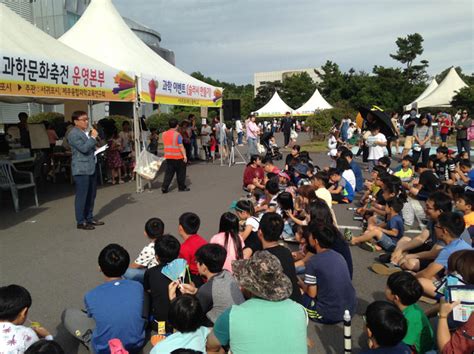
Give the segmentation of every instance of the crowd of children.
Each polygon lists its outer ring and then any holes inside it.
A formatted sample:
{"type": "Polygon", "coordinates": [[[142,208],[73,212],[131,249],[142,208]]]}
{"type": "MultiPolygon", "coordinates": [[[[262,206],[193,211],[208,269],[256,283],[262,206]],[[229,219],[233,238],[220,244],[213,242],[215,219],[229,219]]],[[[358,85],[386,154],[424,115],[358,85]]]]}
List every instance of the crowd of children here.
{"type": "MultiPolygon", "coordinates": [[[[218,232],[208,242],[199,233],[201,221],[196,213],[186,212],[178,218],[178,238],[165,232],[163,220],[154,217],[145,223],[145,235],[149,242],[131,265],[129,253],[120,245],[110,244],[101,251],[98,260],[105,282],[87,293],[84,298],[85,312],[77,309],[66,309],[63,315],[64,326],[77,339],[97,354],[110,353],[113,346],[121,346],[131,353],[140,351],[150,338],[153,345],[152,353],[197,353],[230,351],[234,353],[307,353],[309,343],[306,329],[308,320],[327,325],[342,323],[345,314],[356,315],[357,287],[352,283],[353,267],[351,246],[358,246],[370,252],[380,252],[371,270],[387,278],[385,293],[386,301],[375,301],[367,306],[364,317],[368,348],[363,353],[470,353],[474,351],[474,319],[472,315],[474,280],[474,252],[472,245],[474,230],[474,180],[470,161],[462,156],[453,156],[446,147],[439,147],[436,154],[415,164],[411,156],[404,156],[399,166],[392,166],[392,161],[378,150],[387,144],[376,126],[371,129],[369,151],[369,178],[364,180],[362,170],[349,149],[341,145],[330,152],[331,165],[320,169],[298,145],[294,145],[281,171],[269,157],[252,156],[243,174],[243,186],[246,196],[232,203],[231,211],[221,214],[218,232]],[[347,229],[340,232],[333,206],[338,203],[353,204],[354,219],[361,222],[362,232],[357,236],[347,229]],[[425,311],[418,305],[419,300],[433,305],[425,311]],[[297,243],[300,247],[292,253],[290,243],[297,243]],[[420,232],[412,238],[406,231],[410,230],[420,232]]],[[[38,325],[25,325],[32,300],[27,290],[17,285],[0,287],[0,353],[40,353],[39,347],[51,345],[51,352],[61,352],[48,331],[38,325]]]]}

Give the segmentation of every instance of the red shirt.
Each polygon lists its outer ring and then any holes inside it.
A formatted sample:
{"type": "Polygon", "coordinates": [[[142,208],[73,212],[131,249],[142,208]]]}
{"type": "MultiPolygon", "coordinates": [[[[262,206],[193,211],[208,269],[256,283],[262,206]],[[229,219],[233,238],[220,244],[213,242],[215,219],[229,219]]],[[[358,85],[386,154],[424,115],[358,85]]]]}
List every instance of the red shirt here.
{"type": "Polygon", "coordinates": [[[440,133],[443,134],[448,134],[451,125],[451,121],[448,117],[441,119],[440,123],[441,123],[440,133]]]}
{"type": "Polygon", "coordinates": [[[255,178],[263,180],[264,176],[264,171],[262,167],[258,167],[254,168],[250,166],[247,166],[244,171],[243,180],[243,184],[246,188],[249,184],[253,184],[253,179],[255,178]]]}
{"type": "Polygon", "coordinates": [[[181,246],[179,254],[179,258],[182,258],[186,260],[189,266],[190,272],[195,275],[199,274],[195,258],[195,254],[198,249],[203,245],[207,244],[207,241],[197,234],[191,235],[185,240],[181,246]]]}

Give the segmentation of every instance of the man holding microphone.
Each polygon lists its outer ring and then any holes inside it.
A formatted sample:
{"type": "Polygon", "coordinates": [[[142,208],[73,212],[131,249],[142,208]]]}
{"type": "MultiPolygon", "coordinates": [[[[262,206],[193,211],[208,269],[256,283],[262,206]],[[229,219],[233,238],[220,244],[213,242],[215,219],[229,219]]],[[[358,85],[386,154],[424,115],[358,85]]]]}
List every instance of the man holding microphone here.
{"type": "Polygon", "coordinates": [[[82,111],[75,111],[72,115],[72,120],[75,127],[68,134],[67,139],[72,151],[72,155],[71,172],[73,176],[76,187],[75,206],[75,213],[78,229],[87,230],[94,230],[96,226],[104,225],[104,223],[93,218],[93,211],[96,194],[96,159],[94,153],[96,149],[96,139],[99,133],[93,128],[88,133],[89,119],[86,112],[82,111]]]}

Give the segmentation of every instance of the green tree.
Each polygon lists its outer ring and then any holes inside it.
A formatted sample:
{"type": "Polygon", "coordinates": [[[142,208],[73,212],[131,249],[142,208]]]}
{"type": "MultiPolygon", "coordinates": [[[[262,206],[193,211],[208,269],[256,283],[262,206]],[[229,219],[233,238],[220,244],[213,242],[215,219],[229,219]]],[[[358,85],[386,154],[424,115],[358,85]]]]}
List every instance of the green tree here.
{"type": "Polygon", "coordinates": [[[396,44],[399,50],[394,54],[390,54],[390,57],[405,65],[404,73],[407,79],[412,83],[418,83],[426,81],[428,77],[426,70],[428,66],[428,60],[421,60],[419,64],[415,64],[415,59],[424,52],[422,44],[424,40],[422,36],[418,33],[416,33],[407,35],[407,37],[397,37],[396,44]]]}
{"type": "Polygon", "coordinates": [[[333,62],[328,60],[321,68],[321,70],[315,70],[315,73],[321,78],[322,82],[318,83],[317,86],[320,92],[325,99],[332,102],[337,102],[343,98],[341,91],[343,91],[346,87],[346,81],[342,72],[337,64],[333,62]]]}
{"type": "Polygon", "coordinates": [[[468,110],[471,117],[474,116],[474,84],[473,86],[469,86],[461,89],[453,98],[450,104],[454,107],[468,110]]]}
{"type": "Polygon", "coordinates": [[[304,72],[296,74],[284,78],[283,81],[281,93],[281,97],[288,105],[294,109],[300,108],[303,104],[307,102],[316,89],[316,85],[308,73],[304,72]]]}
{"type": "Polygon", "coordinates": [[[257,94],[254,99],[254,104],[255,110],[257,110],[261,108],[270,101],[276,90],[280,94],[282,90],[282,86],[283,88],[282,82],[278,81],[274,81],[272,82],[267,82],[259,87],[258,86],[257,93],[257,94]]]}

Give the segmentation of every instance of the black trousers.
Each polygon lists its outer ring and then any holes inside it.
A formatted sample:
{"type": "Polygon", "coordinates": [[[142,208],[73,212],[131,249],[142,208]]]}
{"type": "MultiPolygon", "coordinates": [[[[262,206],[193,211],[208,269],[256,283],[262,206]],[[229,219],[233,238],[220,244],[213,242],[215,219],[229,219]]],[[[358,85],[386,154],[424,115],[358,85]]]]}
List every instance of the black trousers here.
{"type": "Polygon", "coordinates": [[[185,183],[186,173],[186,165],[183,159],[166,159],[166,166],[164,179],[161,189],[167,192],[170,185],[175,173],[176,173],[177,177],[177,181],[179,190],[184,190],[186,187],[185,183]]]}
{"type": "Polygon", "coordinates": [[[291,131],[283,131],[284,135],[284,146],[288,146],[288,145],[290,141],[290,135],[291,131]]]}

